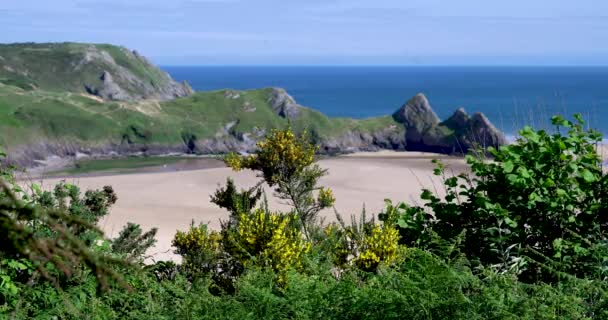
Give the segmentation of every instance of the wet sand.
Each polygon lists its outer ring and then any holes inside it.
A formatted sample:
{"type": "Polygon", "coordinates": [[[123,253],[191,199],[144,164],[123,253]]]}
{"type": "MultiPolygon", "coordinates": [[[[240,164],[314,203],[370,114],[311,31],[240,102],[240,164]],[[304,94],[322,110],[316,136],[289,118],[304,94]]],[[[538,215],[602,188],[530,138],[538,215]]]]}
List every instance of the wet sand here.
{"type": "MultiPolygon", "coordinates": [[[[83,191],[87,189],[100,188],[107,184],[113,186],[118,196],[118,201],[109,215],[100,222],[100,226],[108,237],[115,237],[127,222],[139,223],[144,228],[159,227],[157,246],[150,252],[155,260],[173,258],[171,242],[176,230],[185,230],[192,221],[208,223],[213,228],[218,228],[220,219],[227,219],[229,213],[209,202],[211,194],[231,176],[238,186],[244,188],[254,186],[259,179],[252,171],[233,172],[215,159],[200,159],[198,164],[189,163],[187,167],[173,166],[170,170],[166,168],[145,168],[142,172],[127,174],[114,174],[45,179],[41,182],[45,188],[50,188],[61,180],[79,185],[83,191]]],[[[453,158],[437,155],[412,152],[380,152],[376,153],[361,153],[338,157],[326,158],[319,161],[321,167],[328,169],[329,175],[321,179],[321,184],[332,188],[337,199],[335,209],[346,218],[354,214],[358,216],[365,205],[368,216],[379,214],[384,206],[384,199],[391,199],[395,202],[403,201],[417,204],[422,187],[441,189],[441,182],[431,173],[434,166],[430,161],[434,158],[441,158],[454,173],[461,172],[466,168],[463,158],[453,158]]],[[[272,191],[266,188],[271,208],[279,210],[288,208],[272,195],[272,191]]],[[[320,214],[328,221],[335,220],[334,209],[327,209],[320,214]]]]}

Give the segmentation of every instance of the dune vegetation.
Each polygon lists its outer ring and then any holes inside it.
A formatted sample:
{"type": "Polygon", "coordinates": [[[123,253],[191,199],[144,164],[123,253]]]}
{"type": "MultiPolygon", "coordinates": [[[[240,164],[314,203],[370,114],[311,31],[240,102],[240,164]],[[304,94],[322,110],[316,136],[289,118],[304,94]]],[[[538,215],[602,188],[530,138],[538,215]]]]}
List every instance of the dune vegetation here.
{"type": "Polygon", "coordinates": [[[35,184],[24,190],[14,182],[11,168],[3,168],[0,201],[0,316],[15,319],[333,319],[602,319],[608,318],[608,193],[608,180],[596,148],[602,137],[595,131],[585,131],[580,116],[571,121],[554,116],[555,133],[524,128],[515,144],[470,153],[466,159],[471,171],[458,176],[449,176],[437,160],[435,174],[443,179],[443,197],[430,190],[420,190],[425,203],[418,207],[387,200],[383,212],[362,213],[351,220],[340,217],[336,223],[323,223],[316,214],[336,202],[332,190],[319,185],[319,179],[327,173],[315,163],[318,147],[311,143],[310,135],[295,134],[290,127],[270,131],[258,144],[258,152],[248,156],[229,154],[224,162],[235,170],[253,170],[259,173],[260,185],[242,190],[230,179],[209,200],[231,213],[218,230],[194,222],[188,230],[176,231],[172,244],[181,261],[146,261],[146,250],[154,245],[156,229],[146,230],[129,223],[116,238],[108,239],[94,224],[107,214],[118,197],[110,186],[82,193],[76,185],[58,184],[53,191],[45,191],[35,184]],[[265,181],[293,210],[279,213],[268,206],[260,186],[265,181]]]}

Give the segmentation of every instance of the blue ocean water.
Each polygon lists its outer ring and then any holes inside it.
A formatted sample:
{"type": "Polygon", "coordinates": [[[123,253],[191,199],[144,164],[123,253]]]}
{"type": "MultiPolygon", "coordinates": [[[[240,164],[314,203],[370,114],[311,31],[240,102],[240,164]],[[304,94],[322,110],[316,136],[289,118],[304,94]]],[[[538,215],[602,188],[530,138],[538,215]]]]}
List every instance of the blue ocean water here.
{"type": "Polygon", "coordinates": [[[285,88],[300,104],[314,108],[330,116],[362,118],[391,114],[412,96],[419,92],[425,93],[434,109],[442,120],[448,117],[460,106],[470,113],[479,111],[485,113],[494,124],[508,134],[513,135],[517,129],[527,125],[548,128],[551,115],[558,114],[569,116],[575,113],[582,113],[589,126],[608,135],[608,67],[267,67],[263,66],[247,67],[183,67],[163,67],[177,80],[187,80],[195,90],[246,89],[275,86],[285,88]]]}

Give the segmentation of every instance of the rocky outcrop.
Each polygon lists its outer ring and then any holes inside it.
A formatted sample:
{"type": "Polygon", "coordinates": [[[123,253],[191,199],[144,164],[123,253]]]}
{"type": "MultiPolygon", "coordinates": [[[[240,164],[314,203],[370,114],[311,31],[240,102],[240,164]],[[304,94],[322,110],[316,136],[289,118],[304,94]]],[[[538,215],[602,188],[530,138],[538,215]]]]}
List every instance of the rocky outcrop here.
{"type": "Polygon", "coordinates": [[[100,76],[101,83],[84,83],[87,91],[104,99],[121,101],[146,99],[169,100],[176,98],[189,96],[194,92],[187,82],[177,83],[165,72],[159,69],[146,58],[135,51],[130,51],[124,48],[114,47],[114,57],[106,49],[91,45],[85,49],[84,57],[75,65],[74,70],[93,70],[105,67],[100,76]],[[120,56],[121,63],[117,62],[115,56],[120,56]]]}
{"type": "MultiPolygon", "coordinates": [[[[152,113],[141,101],[136,103],[120,103],[121,107],[140,112],[172,130],[168,131],[150,130],[150,122],[128,121],[124,130],[106,135],[104,139],[88,140],[76,135],[52,136],[37,134],[30,137],[30,143],[9,145],[8,152],[11,161],[25,167],[44,165],[48,159],[70,159],[82,154],[94,157],[98,156],[143,154],[152,155],[175,153],[213,154],[231,152],[249,153],[256,150],[256,142],[260,141],[269,130],[278,125],[287,124],[286,117],[298,128],[306,128],[315,142],[320,146],[320,152],[327,154],[345,153],[359,151],[374,151],[382,149],[420,151],[460,155],[475,147],[498,146],[507,143],[504,136],[481,112],[469,116],[462,107],[442,123],[423,94],[417,94],[390,116],[364,120],[328,118],[317,112],[301,106],[283,89],[262,89],[254,97],[259,97],[259,93],[265,94],[264,101],[252,100],[252,95],[246,91],[228,90],[208,93],[212,99],[199,99],[202,93],[185,102],[188,108],[201,100],[212,100],[215,111],[227,109],[225,117],[212,117],[208,120],[204,118],[207,108],[196,109],[192,108],[183,113],[165,113],[173,117],[171,122],[163,123],[163,112],[173,109],[181,111],[179,101],[155,104],[152,113]],[[201,112],[194,118],[199,121],[195,126],[179,125],[181,117],[193,117],[192,111],[201,112]],[[209,127],[216,127],[216,132],[208,132],[209,127]],[[164,133],[175,138],[168,141],[164,133]],[[200,124],[208,130],[198,130],[200,124]]],[[[102,84],[90,92],[109,100],[134,97],[120,86],[112,72],[105,70],[99,79],[102,84]]],[[[39,108],[29,113],[19,110],[15,113],[16,119],[25,123],[36,120],[35,115],[39,115],[39,108]]],[[[77,104],[66,104],[64,108],[75,108],[77,104]]],[[[116,125],[124,125],[116,121],[116,125]]]]}
{"type": "Polygon", "coordinates": [[[444,124],[444,125],[453,130],[458,130],[456,129],[461,128],[465,127],[470,119],[469,116],[464,109],[464,108],[461,107],[454,112],[452,116],[442,123],[444,124]]]}
{"type": "Polygon", "coordinates": [[[295,99],[287,93],[285,89],[281,88],[272,88],[272,91],[270,95],[269,102],[273,110],[280,116],[284,118],[296,118],[299,114],[299,112],[302,106],[296,103],[295,99]]]}
{"type": "Polygon", "coordinates": [[[439,118],[432,109],[427,98],[424,94],[420,93],[412,98],[392,115],[396,122],[403,123],[406,130],[406,139],[409,144],[417,144],[422,143],[423,138],[426,133],[440,122],[439,118]]]}
{"type": "Polygon", "coordinates": [[[340,136],[325,139],[319,141],[320,147],[320,152],[328,154],[344,153],[362,151],[377,151],[383,149],[398,150],[402,151],[405,150],[405,139],[403,130],[394,125],[389,127],[372,133],[352,131],[340,136]]]}
{"type": "MultiPolygon", "coordinates": [[[[132,52],[132,58],[147,69],[154,70],[151,74],[155,76],[154,78],[149,78],[138,75],[128,68],[117,64],[112,57],[103,50],[101,54],[90,54],[84,59],[85,63],[89,63],[95,66],[95,62],[103,61],[107,66],[109,70],[103,70],[99,78],[100,82],[96,84],[87,83],[83,84],[87,92],[106,100],[123,101],[149,99],[168,100],[191,95],[194,91],[187,82],[177,83],[166,73],[157,68],[153,65],[144,57],[138,54],[136,51],[132,52]]],[[[129,55],[125,51],[124,55],[129,55]]]]}
{"type": "Polygon", "coordinates": [[[101,84],[98,88],[92,87],[85,85],[86,91],[90,94],[98,96],[103,99],[108,100],[130,100],[134,98],[124,90],[116,83],[114,81],[111,75],[108,71],[104,71],[100,78],[101,84]]]}
{"type": "Polygon", "coordinates": [[[507,143],[503,133],[498,130],[489,120],[486,116],[480,113],[476,113],[470,118],[463,108],[457,109],[452,116],[442,123],[433,110],[428,100],[423,94],[419,93],[411,99],[393,114],[393,118],[405,127],[405,145],[407,150],[455,154],[463,154],[476,147],[486,148],[490,146],[499,146],[507,143]]]}
{"type": "Polygon", "coordinates": [[[468,132],[464,135],[466,139],[466,143],[469,145],[478,145],[485,148],[493,145],[494,147],[507,144],[507,140],[503,133],[494,126],[484,114],[478,112],[473,115],[465,127],[467,128],[468,132]]]}
{"type": "Polygon", "coordinates": [[[71,161],[81,155],[92,158],[102,158],[110,156],[128,156],[141,155],[152,156],[172,154],[221,154],[230,152],[249,153],[256,151],[256,142],[263,137],[265,132],[261,131],[247,134],[229,134],[211,138],[199,139],[191,135],[183,135],[183,144],[167,144],[132,142],[127,141],[91,144],[84,142],[49,140],[40,140],[35,143],[7,149],[9,157],[5,161],[21,168],[27,168],[46,167],[50,169],[58,169],[53,166],[61,167],[69,165],[71,161]]]}

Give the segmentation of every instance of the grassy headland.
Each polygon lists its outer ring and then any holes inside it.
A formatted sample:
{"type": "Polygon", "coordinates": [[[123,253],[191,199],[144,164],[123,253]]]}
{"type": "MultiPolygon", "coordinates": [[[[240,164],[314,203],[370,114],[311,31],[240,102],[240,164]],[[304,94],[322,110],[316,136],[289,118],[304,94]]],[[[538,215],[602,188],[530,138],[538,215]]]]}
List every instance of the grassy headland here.
{"type": "Polygon", "coordinates": [[[147,96],[147,85],[159,89],[172,85],[173,81],[167,74],[153,65],[146,59],[137,53],[126,48],[107,44],[65,43],[20,43],[18,44],[0,44],[0,82],[20,87],[26,90],[40,89],[57,92],[65,92],[88,93],[87,86],[91,89],[100,86],[104,80],[99,78],[104,71],[113,75],[113,81],[128,93],[134,96],[147,96]]]}
{"type": "Polygon", "coordinates": [[[255,150],[255,143],[272,129],[279,129],[290,125],[296,133],[306,132],[327,153],[388,149],[426,151],[445,153],[460,153],[477,143],[484,145],[501,145],[505,139],[482,114],[470,117],[462,111],[441,123],[424,95],[418,94],[391,115],[366,119],[335,118],[299,104],[282,88],[269,88],[250,90],[222,90],[194,93],[186,83],[178,84],[168,75],[136,52],[110,45],[65,43],[51,44],[25,44],[0,45],[0,146],[8,150],[12,160],[26,167],[35,165],[51,156],[71,157],[81,152],[92,156],[141,154],[152,155],[179,153],[210,154],[232,152],[250,152],[255,150]]]}

